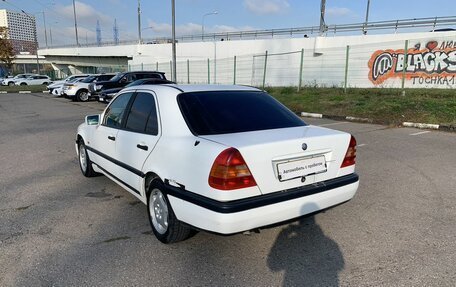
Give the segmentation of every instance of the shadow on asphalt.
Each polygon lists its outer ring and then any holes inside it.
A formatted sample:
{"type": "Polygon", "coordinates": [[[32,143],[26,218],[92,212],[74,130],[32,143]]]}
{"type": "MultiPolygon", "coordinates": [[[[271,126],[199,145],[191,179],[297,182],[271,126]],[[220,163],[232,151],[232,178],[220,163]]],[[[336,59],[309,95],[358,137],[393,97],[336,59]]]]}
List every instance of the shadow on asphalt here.
{"type": "MultiPolygon", "coordinates": [[[[339,280],[338,274],[344,267],[344,259],[341,251],[337,243],[325,235],[323,231],[315,221],[315,215],[302,217],[298,222],[292,223],[287,226],[279,233],[267,258],[267,265],[272,271],[284,273],[282,286],[339,286],[339,280]]],[[[306,210],[311,209],[315,210],[313,204],[302,206],[306,210]]]]}

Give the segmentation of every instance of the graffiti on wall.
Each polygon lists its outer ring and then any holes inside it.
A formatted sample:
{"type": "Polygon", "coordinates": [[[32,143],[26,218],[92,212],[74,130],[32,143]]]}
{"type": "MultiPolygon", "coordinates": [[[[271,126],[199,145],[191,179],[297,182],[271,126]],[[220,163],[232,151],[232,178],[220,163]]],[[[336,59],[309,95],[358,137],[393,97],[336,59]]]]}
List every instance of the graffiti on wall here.
{"type": "Polygon", "coordinates": [[[418,43],[413,47],[407,50],[407,57],[405,57],[404,49],[400,49],[394,50],[390,49],[384,50],[379,50],[373,53],[368,63],[369,69],[369,80],[375,85],[380,85],[389,79],[406,77],[405,79],[410,80],[412,85],[452,85],[456,84],[456,41],[429,41],[424,44],[418,43]],[[404,72],[404,64],[405,66],[405,75],[404,72]]]}

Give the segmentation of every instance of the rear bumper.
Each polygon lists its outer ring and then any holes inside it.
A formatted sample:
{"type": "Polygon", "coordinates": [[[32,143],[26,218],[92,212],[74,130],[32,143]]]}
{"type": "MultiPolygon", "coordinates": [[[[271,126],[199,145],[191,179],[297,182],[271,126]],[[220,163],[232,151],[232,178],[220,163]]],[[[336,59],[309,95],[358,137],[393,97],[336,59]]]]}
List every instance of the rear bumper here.
{"type": "Polygon", "coordinates": [[[358,188],[359,178],[355,173],[346,176],[303,187],[245,199],[227,202],[220,202],[168,185],[168,198],[178,219],[191,225],[206,230],[223,234],[232,234],[292,219],[345,202],[353,198],[358,188]]]}

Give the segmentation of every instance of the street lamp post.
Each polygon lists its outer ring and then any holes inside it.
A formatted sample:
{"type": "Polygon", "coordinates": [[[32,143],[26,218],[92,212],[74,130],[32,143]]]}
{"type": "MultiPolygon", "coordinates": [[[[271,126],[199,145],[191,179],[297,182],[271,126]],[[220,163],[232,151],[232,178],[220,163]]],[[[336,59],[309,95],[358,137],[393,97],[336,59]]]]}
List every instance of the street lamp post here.
{"type": "Polygon", "coordinates": [[[40,68],[38,52],[38,46],[37,33],[36,24],[36,20],[33,18],[27,13],[23,10],[20,11],[30,19],[35,22],[34,36],[35,44],[35,49],[37,65],[37,71],[39,75],[40,73],[40,68]]]}
{"type": "Polygon", "coordinates": [[[176,70],[176,44],[175,25],[175,0],[172,0],[172,78],[173,82],[177,82],[176,70]]]}
{"type": "Polygon", "coordinates": [[[363,30],[363,34],[367,34],[367,30],[368,20],[370,5],[370,0],[368,0],[367,3],[366,13],[365,22],[363,30]]]}
{"type": "Polygon", "coordinates": [[[46,12],[42,11],[43,17],[44,26],[45,34],[45,40],[46,50],[48,47],[48,42],[47,33],[46,22],[45,13],[46,12]]]}
{"type": "Polygon", "coordinates": [[[142,44],[142,39],[141,30],[142,32],[141,25],[141,11],[140,0],[138,0],[137,14],[138,20],[138,36],[139,44],[142,44]]]}
{"type": "Polygon", "coordinates": [[[320,37],[321,35],[322,37],[326,30],[325,15],[326,0],[321,0],[320,20],[320,37]]]}
{"type": "Polygon", "coordinates": [[[202,41],[204,41],[204,25],[205,17],[210,15],[214,15],[218,14],[218,11],[215,11],[207,13],[202,16],[202,41]]]}
{"type": "Polygon", "coordinates": [[[79,48],[78,30],[77,27],[77,20],[76,13],[75,0],[73,0],[73,7],[74,17],[75,33],[76,40],[76,44],[79,48]]]}

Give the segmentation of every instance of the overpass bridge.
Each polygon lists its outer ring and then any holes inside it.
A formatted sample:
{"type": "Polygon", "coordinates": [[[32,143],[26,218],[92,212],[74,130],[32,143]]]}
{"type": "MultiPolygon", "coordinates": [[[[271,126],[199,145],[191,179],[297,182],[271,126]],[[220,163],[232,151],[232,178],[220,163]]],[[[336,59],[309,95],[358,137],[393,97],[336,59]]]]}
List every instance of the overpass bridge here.
{"type": "MultiPolygon", "coordinates": [[[[268,76],[267,85],[298,85],[299,79],[309,76],[317,85],[321,80],[323,85],[340,85],[352,79],[353,86],[362,86],[371,87],[380,83],[368,80],[370,58],[379,49],[404,49],[408,46],[423,49],[429,41],[435,41],[439,45],[446,45],[451,49],[456,49],[456,30],[439,28],[456,26],[456,16],[451,17],[429,18],[328,26],[324,35],[315,35],[318,31],[317,27],[236,32],[177,37],[177,82],[214,83],[239,83],[253,85],[260,85],[266,83],[264,77],[268,76]],[[427,32],[396,33],[399,29],[421,29],[427,32]],[[360,31],[358,35],[346,35],[355,31],[360,31]]],[[[166,73],[167,77],[171,79],[171,44],[165,39],[123,42],[117,45],[113,43],[104,43],[100,46],[93,44],[77,46],[62,46],[39,50],[39,55],[45,58],[55,69],[63,74],[88,73],[134,70],[159,70],[166,73]]],[[[399,85],[396,81],[392,81],[393,86],[399,85]]],[[[456,52],[449,58],[456,57],[456,52]]]]}

